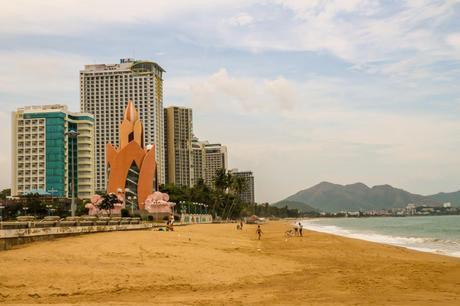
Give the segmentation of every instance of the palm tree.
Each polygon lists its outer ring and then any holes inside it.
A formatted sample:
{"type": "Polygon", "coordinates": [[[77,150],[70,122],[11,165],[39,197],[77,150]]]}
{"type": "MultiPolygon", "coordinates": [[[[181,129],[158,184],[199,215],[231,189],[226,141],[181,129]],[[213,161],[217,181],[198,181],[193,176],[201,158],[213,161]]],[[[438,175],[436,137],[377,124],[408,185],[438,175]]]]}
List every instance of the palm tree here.
{"type": "Polygon", "coordinates": [[[247,179],[243,177],[239,176],[232,176],[231,179],[230,189],[231,193],[235,196],[230,207],[228,211],[227,212],[227,218],[231,216],[235,207],[237,204],[241,204],[241,200],[240,196],[248,187],[247,179]]]}
{"type": "Polygon", "coordinates": [[[111,216],[111,212],[113,208],[114,210],[115,204],[120,203],[120,201],[117,196],[113,193],[110,193],[102,195],[102,200],[98,206],[101,209],[108,211],[109,216],[111,216]]]}
{"type": "MultiPolygon", "coordinates": [[[[222,208],[223,211],[225,211],[224,196],[230,184],[229,175],[225,169],[221,168],[216,171],[216,175],[214,179],[214,187],[216,192],[215,197],[215,201],[213,207],[213,216],[215,217],[218,212],[219,204],[224,204],[222,208]]],[[[222,216],[223,218],[223,213],[222,216]]]]}

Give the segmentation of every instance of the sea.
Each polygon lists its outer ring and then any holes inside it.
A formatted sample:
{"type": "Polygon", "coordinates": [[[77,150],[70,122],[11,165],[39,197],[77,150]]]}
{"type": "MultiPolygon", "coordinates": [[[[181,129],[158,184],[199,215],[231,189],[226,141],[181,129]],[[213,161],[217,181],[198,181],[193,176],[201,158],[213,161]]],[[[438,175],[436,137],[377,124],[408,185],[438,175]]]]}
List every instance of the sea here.
{"type": "Polygon", "coordinates": [[[302,220],[303,227],[310,230],[338,235],[358,239],[398,246],[421,251],[434,253],[456,257],[460,257],[460,215],[451,215],[447,216],[424,216],[402,217],[378,217],[356,218],[320,218],[316,219],[302,220]]]}

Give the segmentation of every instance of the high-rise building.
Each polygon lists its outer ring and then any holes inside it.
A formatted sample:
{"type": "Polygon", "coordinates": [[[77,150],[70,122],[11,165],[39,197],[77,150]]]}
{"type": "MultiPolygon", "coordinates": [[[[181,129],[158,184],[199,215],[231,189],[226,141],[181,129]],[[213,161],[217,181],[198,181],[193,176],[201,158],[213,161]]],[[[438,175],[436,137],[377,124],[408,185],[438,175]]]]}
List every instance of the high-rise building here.
{"type": "Polygon", "coordinates": [[[192,142],[192,186],[196,185],[200,179],[205,180],[206,157],[205,144],[207,143],[199,141],[197,137],[193,137],[192,142]]]}
{"type": "Polygon", "coordinates": [[[146,148],[150,145],[155,145],[155,153],[158,170],[158,183],[165,183],[164,125],[163,96],[163,82],[162,75],[164,71],[158,64],[150,61],[137,61],[133,59],[122,59],[119,64],[107,64],[85,65],[85,69],[80,71],[80,102],[82,111],[93,114],[95,118],[96,134],[96,190],[105,190],[107,182],[107,165],[105,147],[107,143],[112,143],[119,148],[119,124],[123,118],[123,112],[130,100],[134,101],[134,105],[139,112],[141,121],[144,128],[143,143],[146,148]]]}
{"type": "Polygon", "coordinates": [[[242,177],[246,182],[245,190],[241,193],[240,198],[244,203],[253,204],[255,203],[255,194],[254,181],[254,177],[252,171],[239,171],[235,169],[231,171],[231,174],[237,177],[242,177]]]}
{"type": "Polygon", "coordinates": [[[172,107],[165,108],[165,140],[166,162],[166,182],[181,186],[192,186],[193,171],[192,164],[192,109],[183,107],[172,106],[172,107]]]}
{"type": "Polygon", "coordinates": [[[54,196],[71,197],[72,174],[75,184],[75,195],[79,198],[85,199],[89,198],[95,193],[94,186],[95,173],[94,162],[94,117],[90,114],[69,112],[65,105],[45,105],[20,108],[12,114],[12,189],[11,194],[15,196],[35,192],[47,192],[54,196]],[[78,136],[74,139],[67,133],[71,131],[78,132],[78,136]]]}
{"type": "Polygon", "coordinates": [[[197,137],[193,137],[192,142],[192,186],[196,184],[201,178],[209,186],[213,185],[216,172],[220,169],[227,169],[227,147],[220,144],[211,144],[207,141],[200,141],[197,137]]]}
{"type": "Polygon", "coordinates": [[[227,169],[227,147],[220,144],[211,144],[207,143],[204,145],[205,153],[205,176],[204,180],[207,185],[212,186],[214,182],[214,180],[216,173],[219,169],[227,169]]]}

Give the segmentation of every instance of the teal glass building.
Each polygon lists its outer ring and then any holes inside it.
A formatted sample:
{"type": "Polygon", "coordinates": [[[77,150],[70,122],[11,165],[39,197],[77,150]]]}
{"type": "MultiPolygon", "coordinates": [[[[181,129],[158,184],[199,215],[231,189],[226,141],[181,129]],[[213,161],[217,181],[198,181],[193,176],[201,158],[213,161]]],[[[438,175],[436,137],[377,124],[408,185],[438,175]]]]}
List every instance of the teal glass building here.
{"type": "Polygon", "coordinates": [[[71,197],[72,189],[71,183],[73,175],[75,183],[75,196],[79,198],[89,198],[95,193],[94,186],[94,119],[92,115],[81,113],[70,113],[64,105],[46,105],[22,108],[13,113],[13,133],[12,137],[13,147],[12,162],[13,166],[12,195],[20,195],[37,191],[59,197],[71,197]],[[79,135],[75,138],[70,137],[69,131],[77,131],[79,135]]]}

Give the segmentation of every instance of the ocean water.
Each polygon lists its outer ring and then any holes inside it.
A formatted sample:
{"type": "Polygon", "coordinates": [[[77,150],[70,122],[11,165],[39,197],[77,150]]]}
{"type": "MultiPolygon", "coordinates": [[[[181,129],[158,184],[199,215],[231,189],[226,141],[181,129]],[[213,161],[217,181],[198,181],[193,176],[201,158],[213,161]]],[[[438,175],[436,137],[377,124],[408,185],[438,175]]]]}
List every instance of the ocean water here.
{"type": "Polygon", "coordinates": [[[449,216],[428,216],[406,217],[383,217],[361,218],[321,218],[302,221],[304,228],[311,230],[364,240],[387,244],[394,245],[416,250],[441,254],[456,257],[460,257],[460,215],[451,215],[449,216]]]}

